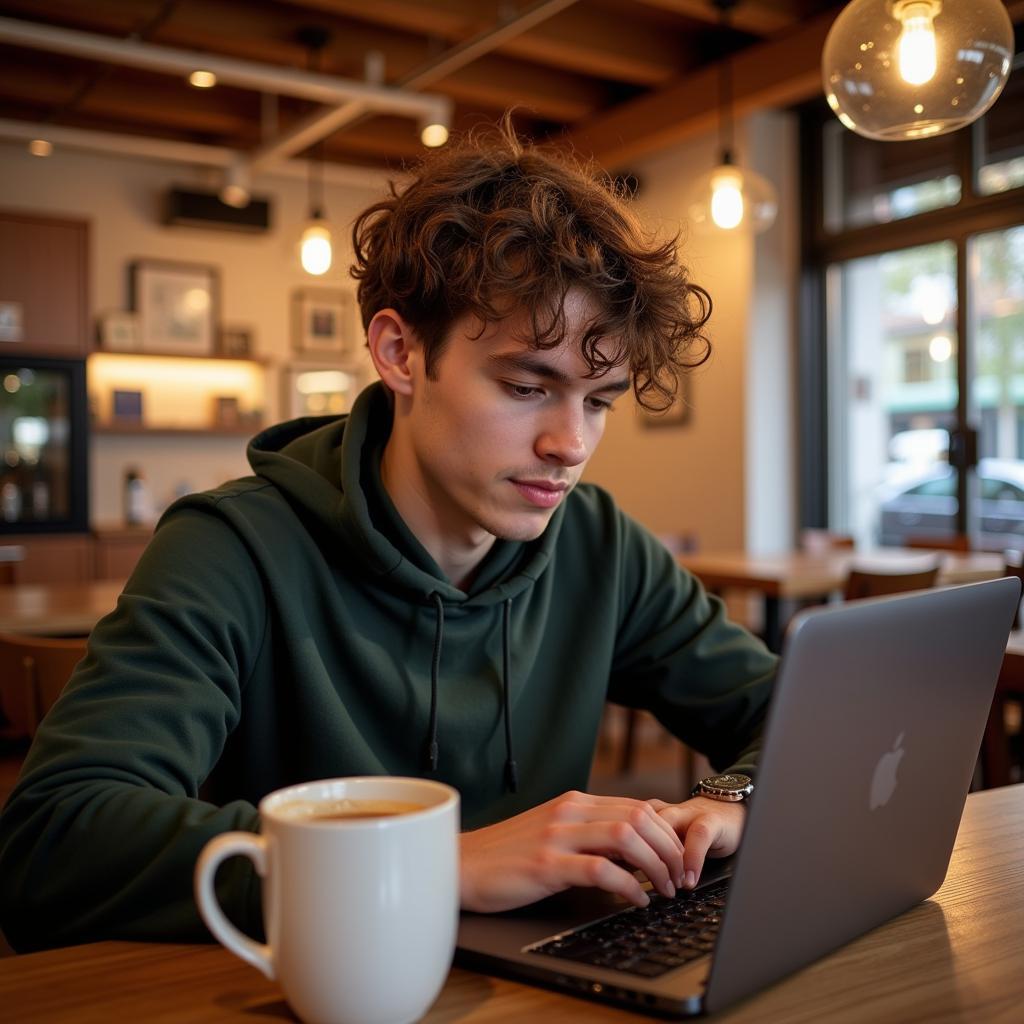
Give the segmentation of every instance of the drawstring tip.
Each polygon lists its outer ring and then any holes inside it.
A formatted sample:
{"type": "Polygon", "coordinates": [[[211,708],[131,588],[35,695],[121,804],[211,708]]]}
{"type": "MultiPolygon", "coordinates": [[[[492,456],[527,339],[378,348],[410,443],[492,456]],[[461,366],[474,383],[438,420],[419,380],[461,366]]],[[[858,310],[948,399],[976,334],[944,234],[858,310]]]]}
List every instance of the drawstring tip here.
{"type": "Polygon", "coordinates": [[[428,745],[428,754],[429,770],[432,772],[436,772],[438,764],[438,743],[434,741],[428,745]]]}
{"type": "Polygon", "coordinates": [[[509,791],[513,793],[518,792],[518,770],[516,762],[511,759],[506,762],[506,785],[509,791]]]}

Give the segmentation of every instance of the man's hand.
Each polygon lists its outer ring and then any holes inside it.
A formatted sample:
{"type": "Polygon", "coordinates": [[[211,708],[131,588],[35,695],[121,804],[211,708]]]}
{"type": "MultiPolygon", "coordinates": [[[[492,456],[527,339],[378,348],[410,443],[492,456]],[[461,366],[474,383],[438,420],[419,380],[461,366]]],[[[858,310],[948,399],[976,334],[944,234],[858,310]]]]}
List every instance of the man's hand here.
{"type": "Polygon", "coordinates": [[[495,825],[461,835],[461,902],[464,909],[482,912],[496,912],[519,907],[574,886],[593,886],[619,895],[638,906],[646,906],[650,900],[631,870],[640,868],[657,890],[670,897],[685,883],[691,889],[696,883],[706,856],[726,856],[736,850],[746,814],[744,806],[697,798],[677,805],[658,800],[645,801],[570,792],[495,825]]]}
{"type": "Polygon", "coordinates": [[[683,838],[685,875],[683,885],[690,890],[696,886],[706,857],[726,857],[737,850],[748,810],[743,802],[725,802],[702,797],[696,797],[679,804],[670,804],[654,798],[648,802],[667,823],[683,838]]]}
{"type": "Polygon", "coordinates": [[[461,904],[464,909],[482,912],[496,912],[520,907],[573,886],[593,886],[621,896],[638,906],[646,906],[650,900],[630,869],[639,867],[659,891],[672,897],[684,874],[683,845],[666,818],[647,801],[594,795],[572,791],[499,823],[461,835],[461,904]],[[629,868],[617,865],[616,861],[625,862],[629,868]]]}

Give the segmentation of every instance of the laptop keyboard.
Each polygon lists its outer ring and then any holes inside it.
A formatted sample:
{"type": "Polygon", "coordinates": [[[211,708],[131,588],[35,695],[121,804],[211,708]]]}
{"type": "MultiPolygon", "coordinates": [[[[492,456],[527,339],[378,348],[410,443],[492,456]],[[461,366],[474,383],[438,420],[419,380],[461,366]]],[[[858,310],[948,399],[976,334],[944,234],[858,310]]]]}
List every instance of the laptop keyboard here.
{"type": "Polygon", "coordinates": [[[659,976],[711,952],[714,946],[728,888],[727,880],[694,892],[685,893],[670,899],[652,892],[649,907],[629,909],[532,947],[530,952],[576,961],[650,978],[659,976]]]}

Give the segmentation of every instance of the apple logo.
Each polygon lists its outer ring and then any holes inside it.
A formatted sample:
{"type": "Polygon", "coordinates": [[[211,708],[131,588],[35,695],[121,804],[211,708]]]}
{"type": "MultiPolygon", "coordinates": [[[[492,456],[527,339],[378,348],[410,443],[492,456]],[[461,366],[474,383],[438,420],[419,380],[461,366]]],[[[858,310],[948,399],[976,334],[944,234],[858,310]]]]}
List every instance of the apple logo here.
{"type": "Polygon", "coordinates": [[[875,810],[886,805],[892,797],[897,785],[897,771],[905,752],[901,745],[905,735],[902,731],[894,742],[892,750],[882,755],[875,768],[872,779],[870,797],[870,810],[875,810]]]}

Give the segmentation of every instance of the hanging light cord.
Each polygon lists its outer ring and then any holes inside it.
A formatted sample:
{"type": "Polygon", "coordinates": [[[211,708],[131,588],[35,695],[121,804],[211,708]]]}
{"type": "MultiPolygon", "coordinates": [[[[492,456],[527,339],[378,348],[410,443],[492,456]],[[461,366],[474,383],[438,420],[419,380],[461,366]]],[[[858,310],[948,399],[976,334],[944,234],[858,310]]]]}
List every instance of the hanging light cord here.
{"type": "Polygon", "coordinates": [[[733,163],[733,120],[732,73],[731,58],[726,51],[725,33],[730,28],[730,12],[736,6],[737,0],[713,0],[720,13],[720,24],[723,31],[722,38],[722,53],[718,64],[719,74],[719,146],[722,156],[722,163],[729,165],[733,163]]]}
{"type": "MultiPolygon", "coordinates": [[[[321,219],[324,215],[323,201],[324,165],[324,139],[320,138],[312,147],[307,164],[307,173],[308,195],[311,219],[321,219]]],[[[311,29],[305,40],[308,47],[307,69],[312,72],[320,72],[322,68],[322,52],[327,38],[319,36],[311,29]]]]}

